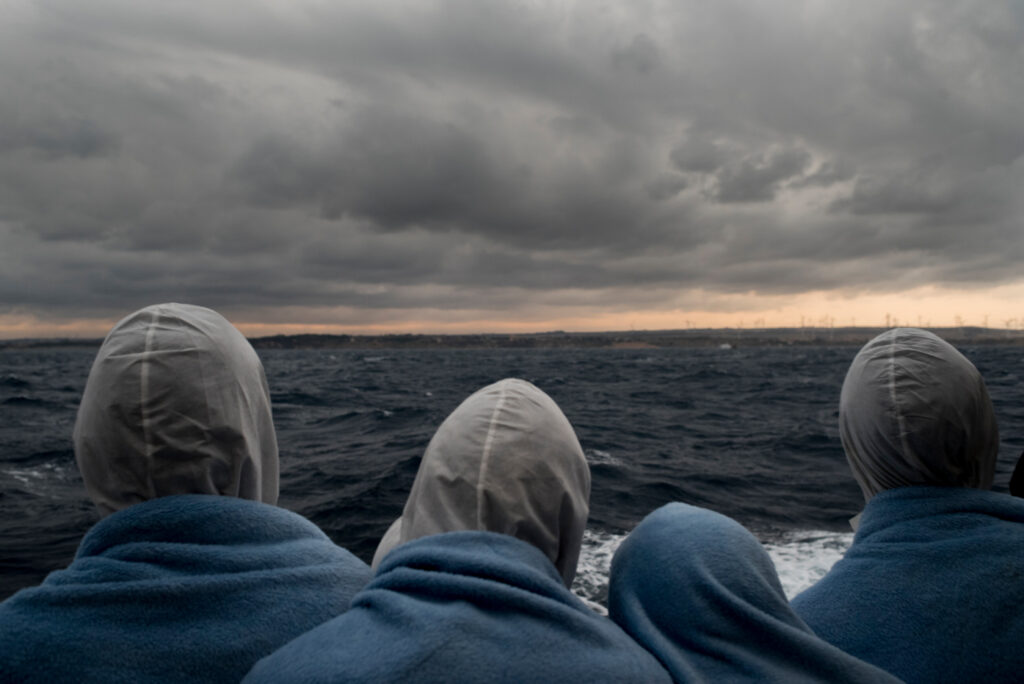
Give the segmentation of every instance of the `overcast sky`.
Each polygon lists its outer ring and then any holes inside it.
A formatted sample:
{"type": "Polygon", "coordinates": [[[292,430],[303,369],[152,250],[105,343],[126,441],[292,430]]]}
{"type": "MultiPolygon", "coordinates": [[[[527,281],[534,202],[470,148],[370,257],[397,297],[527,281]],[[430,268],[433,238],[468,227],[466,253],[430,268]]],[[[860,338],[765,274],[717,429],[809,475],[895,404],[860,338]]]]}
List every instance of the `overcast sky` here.
{"type": "Polygon", "coordinates": [[[883,315],[972,318],[1024,315],[1024,3],[995,0],[811,0],[531,1],[283,1],[0,0],[0,337],[100,329],[139,306],[172,300],[211,305],[250,330],[466,330],[682,327],[686,324],[789,324],[832,314],[840,324],[880,322],[883,315]]]}

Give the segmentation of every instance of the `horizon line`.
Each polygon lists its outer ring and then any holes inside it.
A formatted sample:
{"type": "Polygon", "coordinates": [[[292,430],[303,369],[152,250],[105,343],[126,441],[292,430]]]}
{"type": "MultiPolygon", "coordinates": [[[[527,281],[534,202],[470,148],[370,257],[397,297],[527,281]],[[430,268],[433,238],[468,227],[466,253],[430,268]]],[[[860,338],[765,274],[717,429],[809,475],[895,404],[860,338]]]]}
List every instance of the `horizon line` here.
{"type": "MultiPolygon", "coordinates": [[[[432,338],[487,337],[527,337],[553,335],[583,336],[653,334],[750,333],[836,332],[883,331],[899,327],[916,328],[933,331],[976,331],[1006,335],[1010,333],[1024,334],[1024,328],[996,328],[977,325],[918,326],[908,325],[890,326],[880,325],[846,325],[842,326],[797,326],[745,327],[729,326],[721,327],[655,328],[590,331],[577,331],[556,329],[521,332],[482,331],[478,332],[391,332],[370,333],[362,332],[307,332],[277,333],[262,335],[244,335],[250,341],[278,338],[318,337],[381,338],[409,337],[432,338]]],[[[30,342],[73,342],[80,343],[101,342],[106,336],[53,336],[0,338],[0,346],[30,342]]]]}

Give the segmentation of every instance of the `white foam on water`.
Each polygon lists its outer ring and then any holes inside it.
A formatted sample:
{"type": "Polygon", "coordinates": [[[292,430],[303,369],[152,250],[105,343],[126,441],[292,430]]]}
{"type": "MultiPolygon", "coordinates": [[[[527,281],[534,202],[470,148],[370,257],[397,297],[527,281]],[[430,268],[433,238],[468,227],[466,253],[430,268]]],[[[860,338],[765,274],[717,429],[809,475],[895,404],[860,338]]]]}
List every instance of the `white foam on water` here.
{"type": "Polygon", "coordinates": [[[805,530],[785,533],[780,538],[761,542],[775,564],[784,591],[790,599],[822,578],[843,555],[853,540],[854,533],[805,530]]]}
{"type": "Polygon", "coordinates": [[[0,474],[6,475],[21,484],[24,491],[41,496],[52,498],[59,498],[58,494],[52,491],[51,483],[55,480],[66,480],[70,474],[70,467],[54,463],[46,463],[33,468],[11,468],[0,470],[0,474]]]}
{"type": "Polygon", "coordinates": [[[575,579],[572,586],[572,591],[593,610],[607,616],[606,602],[608,581],[612,557],[620,544],[627,536],[623,534],[614,534],[587,529],[584,533],[583,541],[575,579]]]}
{"type": "Polygon", "coordinates": [[[621,461],[617,458],[611,455],[609,452],[597,449],[586,449],[584,453],[586,459],[589,464],[621,465],[621,461]]]}
{"type": "MultiPolygon", "coordinates": [[[[786,533],[768,540],[762,540],[762,544],[774,563],[786,597],[791,598],[816,582],[841,558],[852,541],[854,533],[804,530],[786,533]]],[[[626,535],[586,529],[584,535],[577,573],[572,588],[575,594],[596,612],[606,615],[607,586],[612,557],[626,535]]]]}

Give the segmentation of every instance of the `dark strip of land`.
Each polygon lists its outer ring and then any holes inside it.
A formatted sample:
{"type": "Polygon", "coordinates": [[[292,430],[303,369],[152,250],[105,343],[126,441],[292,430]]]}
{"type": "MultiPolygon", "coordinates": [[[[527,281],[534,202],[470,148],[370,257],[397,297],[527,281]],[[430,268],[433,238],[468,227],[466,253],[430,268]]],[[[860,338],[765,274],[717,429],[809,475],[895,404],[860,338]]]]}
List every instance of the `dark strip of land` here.
{"type": "MultiPolygon", "coordinates": [[[[849,327],[837,328],[804,327],[763,329],[696,329],[653,331],[628,331],[583,333],[557,331],[538,333],[500,334],[453,334],[325,335],[300,334],[251,338],[250,342],[258,349],[417,349],[440,348],[624,348],[724,347],[804,346],[861,346],[885,329],[870,327],[849,327]]],[[[930,328],[930,330],[956,346],[994,344],[1024,346],[1024,331],[974,327],[930,328]]],[[[76,346],[99,347],[101,339],[21,339],[17,340],[0,340],[0,349],[22,349],[76,346]]]]}

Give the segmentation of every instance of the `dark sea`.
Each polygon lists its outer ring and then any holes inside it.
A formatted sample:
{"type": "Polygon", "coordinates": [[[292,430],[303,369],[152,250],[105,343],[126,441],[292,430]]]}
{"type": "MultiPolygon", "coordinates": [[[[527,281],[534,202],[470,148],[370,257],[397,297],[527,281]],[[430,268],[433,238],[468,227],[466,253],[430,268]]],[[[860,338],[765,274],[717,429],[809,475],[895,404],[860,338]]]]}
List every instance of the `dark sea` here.
{"type": "MultiPolygon", "coordinates": [[[[737,348],[475,350],[261,351],[271,390],[282,464],[280,505],[309,517],[338,543],[369,562],[380,536],[402,509],[425,446],[441,421],[472,391],[504,377],[525,378],[540,387],[559,404],[577,431],[593,473],[590,517],[575,590],[598,605],[605,597],[608,563],[619,541],[648,513],[667,502],[682,501],[719,511],[742,522],[764,542],[790,595],[814,582],[840,557],[852,538],[847,520],[859,511],[863,499],[846,466],[837,430],[837,407],[841,384],[856,347],[741,347],[737,348]]],[[[69,563],[83,534],[98,520],[75,466],[71,438],[76,412],[95,348],[0,349],[0,598],[40,582],[47,573],[69,563]]],[[[1024,347],[980,346],[960,349],[982,370],[995,405],[1002,439],[995,489],[1005,492],[1024,439],[1024,347]]]]}

